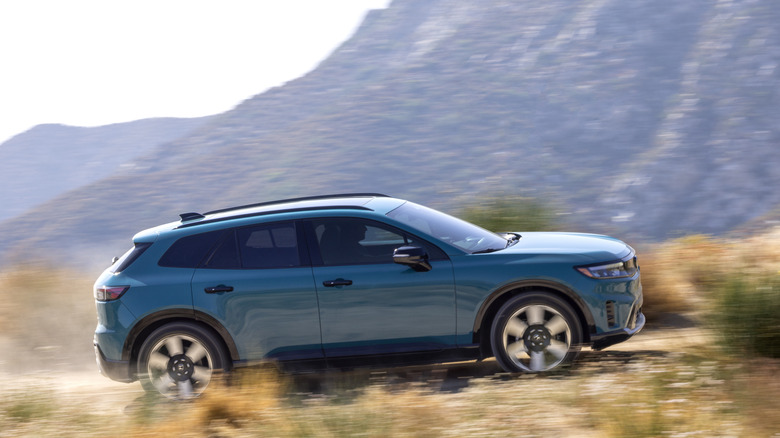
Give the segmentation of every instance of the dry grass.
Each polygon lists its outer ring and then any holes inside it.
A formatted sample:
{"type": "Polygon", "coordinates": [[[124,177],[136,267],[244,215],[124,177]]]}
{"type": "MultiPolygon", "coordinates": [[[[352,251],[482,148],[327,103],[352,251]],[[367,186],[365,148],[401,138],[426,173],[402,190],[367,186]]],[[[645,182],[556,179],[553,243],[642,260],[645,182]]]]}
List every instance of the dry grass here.
{"type": "Polygon", "coordinates": [[[43,264],[29,263],[10,267],[0,271],[0,340],[4,353],[0,358],[0,371],[28,372],[43,369],[73,369],[93,366],[92,339],[96,320],[92,286],[94,279],[80,273],[51,267],[43,264]]]}
{"type": "Polygon", "coordinates": [[[780,275],[780,226],[763,234],[748,239],[738,240],[718,239],[701,235],[689,236],[644,248],[639,254],[645,298],[644,310],[651,323],[665,313],[694,313],[705,308],[711,303],[714,294],[726,280],[738,276],[780,275]]]}
{"type": "Polygon", "coordinates": [[[391,371],[380,379],[351,379],[347,377],[326,384],[326,391],[300,392],[299,377],[277,375],[272,370],[248,371],[192,402],[172,402],[140,397],[123,409],[105,404],[106,413],[90,412],[85,401],[100,394],[89,394],[80,402],[68,402],[61,393],[40,385],[15,388],[9,383],[0,404],[0,436],[72,436],[297,437],[397,436],[401,437],[544,436],[598,437],[705,436],[771,436],[780,431],[780,387],[776,378],[780,370],[780,363],[769,359],[745,364],[702,349],[695,354],[644,352],[587,353],[582,362],[567,375],[511,377],[500,373],[481,377],[471,376],[458,391],[449,391],[429,374],[395,375],[391,371]]]}

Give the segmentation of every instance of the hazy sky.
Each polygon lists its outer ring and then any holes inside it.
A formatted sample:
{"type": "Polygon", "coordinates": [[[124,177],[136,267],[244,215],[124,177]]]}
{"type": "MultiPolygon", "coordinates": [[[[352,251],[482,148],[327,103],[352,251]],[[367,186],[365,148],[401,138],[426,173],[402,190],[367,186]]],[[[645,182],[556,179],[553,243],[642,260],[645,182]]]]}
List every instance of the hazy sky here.
{"type": "Polygon", "coordinates": [[[160,116],[191,117],[220,113],[256,94],[300,76],[311,70],[354,32],[368,10],[387,7],[391,0],[212,0],[15,0],[0,2],[0,143],[38,124],[53,123],[81,126],[95,126],[160,116]]]}

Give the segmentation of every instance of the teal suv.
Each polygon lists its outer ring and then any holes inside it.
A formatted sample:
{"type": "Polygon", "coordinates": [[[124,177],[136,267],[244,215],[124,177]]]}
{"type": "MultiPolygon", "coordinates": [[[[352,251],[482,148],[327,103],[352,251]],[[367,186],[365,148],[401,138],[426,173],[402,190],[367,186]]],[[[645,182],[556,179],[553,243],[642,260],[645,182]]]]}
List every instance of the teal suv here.
{"type": "Polygon", "coordinates": [[[494,233],[422,205],[378,194],[351,194],[291,199],[209,212],[181,214],[181,220],[136,233],[132,248],[103,272],[94,285],[98,322],[93,342],[101,373],[115,380],[128,382],[140,379],[145,389],[174,398],[187,398],[203,393],[215,373],[272,359],[290,365],[341,367],[355,362],[385,365],[413,362],[442,362],[493,357],[507,372],[546,372],[570,363],[583,345],[598,349],[626,340],[643,328],[641,276],[633,248],[607,236],[569,233],[515,232],[494,233]]]}

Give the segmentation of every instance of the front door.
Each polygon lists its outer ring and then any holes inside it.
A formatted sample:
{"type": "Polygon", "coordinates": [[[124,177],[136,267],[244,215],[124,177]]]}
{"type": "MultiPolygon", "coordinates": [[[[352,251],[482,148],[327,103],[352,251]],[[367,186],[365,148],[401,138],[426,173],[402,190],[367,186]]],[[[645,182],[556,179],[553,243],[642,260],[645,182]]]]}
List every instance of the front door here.
{"type": "Polygon", "coordinates": [[[452,263],[441,250],[404,232],[378,222],[353,218],[322,218],[309,222],[307,229],[311,246],[314,278],[319,303],[323,348],[327,357],[434,350],[455,345],[456,314],[452,263]],[[426,272],[418,272],[408,267],[394,263],[392,259],[393,249],[404,245],[424,246],[428,252],[433,269],[426,272]]]}

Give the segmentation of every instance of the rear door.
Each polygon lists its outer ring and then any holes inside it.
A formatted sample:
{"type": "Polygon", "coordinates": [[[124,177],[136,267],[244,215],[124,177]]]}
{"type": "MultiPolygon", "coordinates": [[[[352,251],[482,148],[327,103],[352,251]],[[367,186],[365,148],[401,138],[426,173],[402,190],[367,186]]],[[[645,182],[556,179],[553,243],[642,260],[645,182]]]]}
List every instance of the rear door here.
{"type": "Polygon", "coordinates": [[[284,359],[301,359],[322,357],[319,318],[316,294],[308,254],[300,245],[302,232],[294,221],[258,225],[228,230],[210,256],[194,273],[192,287],[194,307],[216,318],[231,334],[242,359],[253,360],[269,357],[284,359]]]}

